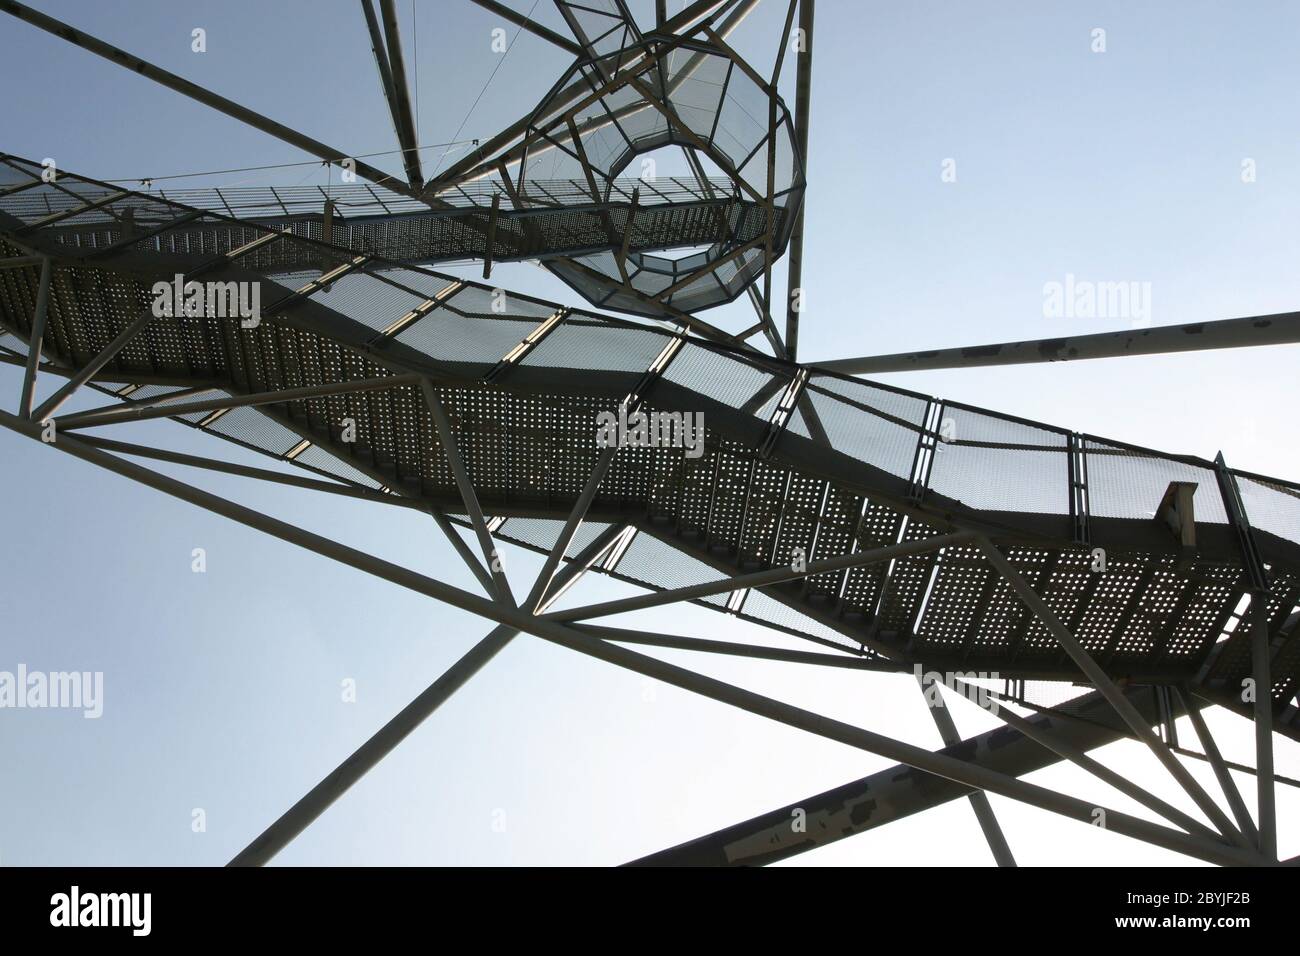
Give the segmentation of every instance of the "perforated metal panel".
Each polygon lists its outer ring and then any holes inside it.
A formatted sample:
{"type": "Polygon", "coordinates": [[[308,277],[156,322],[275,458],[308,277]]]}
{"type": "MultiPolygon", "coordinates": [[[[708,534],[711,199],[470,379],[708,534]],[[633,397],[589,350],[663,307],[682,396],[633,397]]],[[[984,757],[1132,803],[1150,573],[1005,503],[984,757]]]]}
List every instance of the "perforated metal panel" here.
{"type": "MultiPolygon", "coordinates": [[[[1216,644],[1244,583],[1212,464],[1089,438],[1077,440],[1059,429],[951,404],[927,423],[937,403],[924,396],[821,373],[812,374],[788,427],[766,458],[760,441],[796,368],[690,340],[647,394],[649,412],[707,409],[705,442],[699,458],[678,447],[621,448],[570,554],[616,517],[643,528],[613,573],[654,589],[721,579],[725,574],[791,564],[800,548],[814,561],[925,538],[946,530],[948,518],[1016,517],[1016,529],[988,529],[1055,613],[1106,668],[1185,679],[1207,664],[1225,681],[1249,669],[1244,630],[1216,644]],[[1090,518],[1108,521],[1107,535],[1145,544],[1108,550],[1105,572],[1093,571],[1094,555],[1033,518],[1067,514],[1071,441],[1086,472],[1090,518]],[[1195,480],[1197,526],[1217,532],[1188,556],[1152,516],[1170,481],[1195,480]],[[935,447],[927,475],[914,468],[927,441],[935,447]],[[903,490],[914,477],[924,493],[908,498],[903,490]]],[[[437,385],[476,491],[494,514],[508,518],[499,535],[534,548],[548,548],[596,462],[595,416],[615,407],[668,341],[664,330],[584,312],[571,313],[516,363],[501,361],[561,306],[510,293],[501,301],[488,286],[374,260],[251,328],[209,316],[157,320],[108,365],[104,377],[163,376],[240,393],[382,378],[417,367],[462,375],[465,383],[437,385]],[[422,312],[393,336],[384,331],[411,312],[422,312]]],[[[1056,641],[970,546],[823,574],[745,595],[738,617],[854,650],[864,643],[951,664],[974,662],[1005,674],[1075,674],[1056,641]]],[[[398,386],[184,417],[184,422],[278,457],[296,448],[295,465],[368,489],[386,486],[449,506],[459,494],[419,387],[398,386]]],[[[118,220],[109,215],[73,245],[64,232],[47,237],[62,255],[52,283],[45,353],[74,368],[89,361],[150,303],[150,280],[126,271],[147,244],[165,276],[183,249],[212,255],[262,236],[254,226],[212,218],[103,255],[118,220]]],[[[1298,596],[1287,549],[1300,543],[1300,498],[1294,485],[1241,474],[1242,498],[1276,581],[1268,621],[1278,639],[1275,691],[1293,694],[1300,658],[1285,628],[1298,596]]],[[[224,275],[265,282],[266,304],[293,293],[352,255],[285,235],[236,260],[224,275]]],[[[39,272],[23,268],[0,271],[0,345],[23,353],[39,272]]],[[[150,198],[160,222],[182,211],[150,198]]],[[[132,392],[138,401],[167,394],[163,385],[132,392]]],[[[726,594],[702,602],[724,609],[726,594]]]]}

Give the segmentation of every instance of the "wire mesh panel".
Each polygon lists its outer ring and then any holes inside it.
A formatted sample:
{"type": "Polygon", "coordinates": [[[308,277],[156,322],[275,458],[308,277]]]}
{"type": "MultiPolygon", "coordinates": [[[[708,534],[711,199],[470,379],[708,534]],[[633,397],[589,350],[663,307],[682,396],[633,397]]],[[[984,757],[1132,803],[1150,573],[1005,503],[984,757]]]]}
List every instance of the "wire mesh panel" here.
{"type": "MultiPolygon", "coordinates": [[[[711,567],[704,562],[684,554],[673,546],[647,533],[639,533],[622,557],[615,570],[621,576],[654,589],[671,589],[724,580],[728,575],[711,567]]],[[[703,598],[703,603],[721,607],[726,605],[726,593],[703,598]]]]}
{"type": "Polygon", "coordinates": [[[978,510],[1062,514],[1069,514],[1069,484],[1068,435],[1024,422],[960,406],[944,404],[929,480],[929,489],[978,510]]]}
{"type": "MultiPolygon", "coordinates": [[[[382,330],[426,301],[427,297],[385,281],[381,278],[357,270],[341,277],[313,295],[313,299],[375,331],[382,330]]],[[[297,273],[273,277],[290,288],[300,288],[321,276],[319,271],[312,273],[297,273]]]]}
{"type": "Polygon", "coordinates": [[[809,378],[805,393],[831,447],[903,479],[910,479],[918,438],[923,426],[928,401],[923,398],[879,387],[869,383],[813,373],[809,378]]]}
{"type": "Polygon", "coordinates": [[[1195,483],[1194,501],[1195,517],[1198,522],[1227,524],[1227,515],[1213,468],[1183,461],[1141,449],[1109,443],[1089,437],[1084,444],[1090,513],[1100,517],[1125,518],[1150,518],[1154,516],[1170,483],[1175,481],[1195,483]]]}
{"type": "Polygon", "coordinates": [[[715,401],[737,409],[744,409],[757,417],[761,406],[755,408],[753,401],[756,397],[764,400],[783,384],[779,376],[758,367],[754,363],[699,344],[688,343],[679,352],[665,371],[664,379],[687,388],[715,401]]]}
{"type": "Polygon", "coordinates": [[[1251,526],[1291,542],[1300,543],[1300,489],[1290,485],[1244,476],[1237,476],[1237,484],[1246,513],[1251,526]]]}
{"type": "Polygon", "coordinates": [[[306,466],[329,474],[349,482],[373,489],[380,488],[380,482],[360,471],[325,449],[313,444],[300,453],[294,460],[306,466]]]}
{"type": "MultiPolygon", "coordinates": [[[[508,541],[525,545],[540,551],[548,553],[554,549],[566,524],[565,520],[515,517],[506,519],[494,534],[508,541]]],[[[564,553],[570,558],[578,554],[601,534],[610,527],[608,523],[585,521],[576,530],[564,553]]]]}
{"type": "Polygon", "coordinates": [[[397,335],[396,341],[414,348],[435,360],[448,363],[469,364],[493,367],[536,327],[536,321],[468,315],[447,307],[428,314],[397,335]]]}
{"type": "Polygon", "coordinates": [[[859,647],[859,642],[841,630],[837,630],[773,597],[759,591],[750,591],[746,595],[737,616],[743,619],[769,627],[774,627],[791,634],[814,637],[821,642],[840,647],[859,647]]]}
{"type": "Polygon", "coordinates": [[[649,329],[615,326],[598,317],[575,314],[567,317],[521,360],[521,365],[594,370],[646,371],[672,337],[667,333],[649,329]]]}

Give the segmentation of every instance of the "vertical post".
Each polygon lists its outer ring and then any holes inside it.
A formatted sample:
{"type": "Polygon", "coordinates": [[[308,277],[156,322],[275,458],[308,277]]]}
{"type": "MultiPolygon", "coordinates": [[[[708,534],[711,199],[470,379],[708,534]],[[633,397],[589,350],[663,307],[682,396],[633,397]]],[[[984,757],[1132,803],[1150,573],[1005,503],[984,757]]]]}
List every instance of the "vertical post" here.
{"type": "Polygon", "coordinates": [[[801,287],[802,279],[802,250],[805,213],[807,202],[807,161],[809,133],[812,45],[815,0],[800,0],[799,19],[799,36],[801,40],[797,62],[796,82],[795,133],[796,144],[804,173],[805,189],[790,237],[787,298],[786,347],[787,357],[792,361],[797,360],[798,321],[802,303],[801,287]],[[799,308],[794,307],[796,293],[800,299],[799,308]]]}
{"type": "Polygon", "coordinates": [[[1273,771],[1272,730],[1272,682],[1270,668],[1270,636],[1267,618],[1267,608],[1270,591],[1268,572],[1257,547],[1236,479],[1220,451],[1215,460],[1216,474],[1229,522],[1235,533],[1241,554],[1244,573],[1250,583],[1251,647],[1251,672],[1254,683],[1254,724],[1255,728],[1259,849],[1269,862],[1276,862],[1276,813],[1273,771]]]}
{"type": "Polygon", "coordinates": [[[500,204],[500,192],[493,192],[487,227],[483,265],[483,279],[489,280],[493,263],[493,255],[500,204]]]}
{"type": "MultiPolygon", "coordinates": [[[[327,198],[324,203],[322,221],[322,241],[327,244],[332,245],[335,243],[334,234],[334,224],[336,204],[333,199],[327,198]]],[[[328,268],[324,270],[328,272],[328,268]]]]}
{"type": "Polygon", "coordinates": [[[1087,479],[1086,440],[1075,432],[1069,432],[1067,439],[1067,471],[1069,486],[1069,504],[1072,527],[1072,539],[1075,544],[1086,545],[1090,544],[1089,523],[1089,504],[1087,496],[1087,479]]]}
{"type": "Polygon", "coordinates": [[[26,418],[31,418],[37,372],[41,357],[43,338],[46,326],[48,306],[48,296],[52,270],[52,263],[50,257],[43,257],[41,261],[41,270],[31,334],[29,338],[29,350],[20,399],[19,416],[26,418]]]}
{"type": "Polygon", "coordinates": [[[1254,719],[1256,751],[1257,812],[1260,850],[1270,863],[1277,861],[1276,828],[1276,811],[1272,738],[1272,683],[1270,669],[1270,636],[1266,614],[1267,601],[1264,594],[1258,592],[1252,596],[1252,632],[1251,636],[1252,674],[1255,684],[1254,719]]]}

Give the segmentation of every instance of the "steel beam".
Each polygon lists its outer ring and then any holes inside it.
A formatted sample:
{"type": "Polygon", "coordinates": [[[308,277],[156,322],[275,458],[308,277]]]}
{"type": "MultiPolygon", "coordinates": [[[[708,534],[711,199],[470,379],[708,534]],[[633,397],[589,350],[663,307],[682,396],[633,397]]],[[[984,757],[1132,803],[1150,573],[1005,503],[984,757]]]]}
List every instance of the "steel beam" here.
{"type": "MultiPolygon", "coordinates": [[[[109,374],[93,376],[91,380],[91,384],[110,385],[137,384],[135,385],[155,385],[178,388],[189,388],[195,384],[196,378],[189,376],[174,376],[114,372],[109,374]]],[[[47,359],[38,368],[39,374],[70,378],[74,371],[47,359]]],[[[7,352],[0,352],[0,363],[25,368],[26,358],[7,352]]],[[[213,379],[207,381],[210,388],[224,387],[229,384],[213,379]]]]}
{"type": "MultiPolygon", "coordinates": [[[[969,795],[973,788],[899,764],[827,791],[811,795],[774,810],[632,861],[632,866],[754,866],[770,864],[866,832],[969,795]],[[790,825],[796,811],[802,811],[807,825],[801,833],[790,825]]],[[[1059,756],[1010,727],[999,727],[940,751],[1019,778],[1057,763],[1059,756]]],[[[1107,701],[1094,691],[1068,704],[1081,719],[1065,721],[1060,714],[1042,713],[1026,719],[1034,727],[1082,752],[1128,737],[1126,728],[1109,722],[1115,714],[1107,701]]],[[[1131,687],[1124,692],[1147,720],[1156,721],[1153,697],[1147,688],[1131,687]]],[[[1188,703],[1195,707],[1207,706],[1200,698],[1188,703]]]]}
{"type": "Polygon", "coordinates": [[[1270,635],[1266,613],[1267,602],[1264,595],[1257,593],[1252,599],[1251,615],[1253,619],[1251,638],[1252,675],[1254,682],[1254,722],[1256,753],[1257,810],[1259,850],[1270,863],[1277,860],[1276,806],[1272,738],[1272,682],[1270,666],[1270,635]]]}
{"type": "Polygon", "coordinates": [[[412,111],[400,32],[394,0],[380,0],[380,4],[390,67],[390,74],[398,114],[394,118],[399,124],[399,138],[403,151],[402,155],[411,189],[417,192],[421,189],[423,180],[416,134],[416,127],[412,111]]]}
{"type": "Polygon", "coordinates": [[[496,584],[488,570],[472,551],[443,512],[436,508],[430,508],[429,510],[437,525],[464,563],[474,575],[489,596],[496,595],[496,584]]]}
{"type": "MultiPolygon", "coordinates": [[[[1046,731],[1003,706],[999,706],[994,713],[997,717],[1023,735],[1084,770],[1190,833],[1196,833],[1208,839],[1218,840],[1220,836],[1206,826],[1170,804],[1140,788],[1121,775],[1103,765],[1063,739],[1046,731]]],[[[957,678],[951,678],[957,694],[974,703],[978,689],[957,678]]],[[[993,696],[1001,702],[1000,695],[993,696]]]]}
{"type": "Polygon", "coordinates": [[[1300,343],[1300,311],[1242,318],[1066,337],[835,360],[815,363],[818,369],[850,374],[876,374],[889,372],[1023,364],[1287,344],[1300,343]]]}
{"type": "MultiPolygon", "coordinates": [[[[0,0],[0,11],[14,17],[186,96],[335,165],[351,158],[348,153],[338,150],[232,101],[143,59],[14,0],[0,0]]],[[[418,191],[411,190],[406,184],[359,160],[352,159],[356,173],[375,183],[381,183],[398,192],[418,197],[418,191]]]]}
{"type": "Polygon", "coordinates": [[[297,474],[286,473],[168,450],[91,436],[82,436],[80,440],[88,445],[103,450],[231,475],[245,477],[363,500],[417,510],[425,510],[425,505],[418,500],[385,494],[364,488],[312,478],[297,474]]]}
{"type": "MultiPolygon", "coordinates": [[[[230,862],[229,866],[261,866],[268,862],[366,773],[391,751],[456,691],[503,649],[519,633],[517,629],[500,624],[485,638],[458,661],[351,756],[325,778],[230,862]]],[[[574,513],[566,527],[576,529],[587,507],[575,506],[574,513]]],[[[603,469],[599,466],[589,485],[598,486],[603,469]]],[[[538,589],[551,578],[545,571],[538,577],[538,589]]],[[[557,550],[572,537],[561,534],[557,550]]]]}
{"type": "Polygon", "coordinates": [[[573,538],[581,524],[617,452],[617,447],[610,447],[601,452],[585,485],[578,497],[555,543],[535,581],[533,588],[524,606],[532,613],[538,614],[556,571],[573,538]]]}
{"type": "Polygon", "coordinates": [[[1198,708],[1191,707],[1189,703],[1190,694],[1184,695],[1181,689],[1174,689],[1187,713],[1204,751],[1204,756],[1211,765],[1219,785],[1233,813],[1239,827],[1248,839],[1258,842],[1258,832],[1226,764],[1198,708]]]}
{"type": "MultiPolygon", "coordinates": [[[[807,165],[809,137],[812,46],[815,0],[799,0],[799,27],[802,32],[803,44],[798,54],[796,71],[795,139],[797,151],[803,165],[804,181],[808,182],[807,165]]],[[[787,313],[785,343],[786,353],[791,361],[797,360],[798,331],[799,312],[802,308],[802,297],[798,309],[795,305],[795,295],[801,293],[803,236],[807,194],[806,189],[796,215],[788,245],[787,313]]]]}
{"type": "Polygon", "coordinates": [[[418,163],[419,158],[418,147],[413,133],[408,136],[392,73],[385,43],[374,7],[373,0],[360,0],[372,49],[385,98],[388,104],[396,138],[403,151],[403,159],[409,181],[415,186],[422,178],[418,163]],[[416,160],[414,167],[407,159],[408,155],[414,155],[416,160]]]}
{"type": "Polygon", "coordinates": [[[32,412],[31,419],[43,423],[52,415],[82,386],[102,370],[128,344],[136,337],[153,318],[151,309],[146,307],[135,320],[124,329],[96,356],[70,377],[68,381],[48,399],[32,412]]]}
{"type": "Polygon", "coordinates": [[[496,655],[518,632],[509,626],[499,625],[427,688],[231,860],[228,865],[234,867],[261,866],[266,864],[391,751],[496,655]]]}
{"type": "Polygon", "coordinates": [[[459,450],[458,442],[441,402],[438,398],[431,379],[423,378],[420,383],[438,435],[487,565],[493,579],[496,598],[513,607],[514,602],[509,583],[503,571],[495,543],[487,526],[487,522],[478,500],[476,492],[459,450]]]}
{"type": "Polygon", "coordinates": [[[24,377],[20,394],[19,415],[31,419],[36,380],[41,358],[42,346],[47,320],[49,290],[53,266],[50,257],[42,257],[41,268],[31,334],[29,338],[27,358],[24,377]]]}
{"type": "Polygon", "coordinates": [[[215,399],[166,405],[144,405],[126,404],[106,406],[56,419],[56,426],[63,431],[125,422],[174,417],[197,412],[293,402],[339,394],[380,390],[420,383],[421,375],[405,374],[281,390],[240,395],[225,395],[215,399]]]}
{"type": "MultiPolygon", "coordinates": [[[[977,790],[967,796],[986,841],[998,866],[1010,868],[1017,865],[1008,843],[995,815],[986,793],[977,790]]],[[[934,706],[926,699],[927,708],[939,732],[945,747],[954,747],[962,742],[954,721],[943,702],[940,689],[934,692],[940,695],[938,706],[934,706]]],[[[935,684],[927,674],[916,674],[916,680],[924,698],[927,690],[935,684]]]]}
{"type": "Polygon", "coordinates": [[[738,642],[693,638],[638,630],[582,624],[570,624],[571,629],[581,633],[616,642],[755,659],[814,665],[882,673],[900,673],[908,670],[907,666],[875,657],[794,650],[738,642]]]}
{"type": "MultiPolygon", "coordinates": [[[[1252,777],[1257,775],[1257,769],[1248,765],[1224,759],[1223,763],[1228,769],[1242,773],[1252,777]]],[[[1177,754],[1204,762],[1209,762],[1207,756],[1203,753],[1180,746],[1171,748],[1177,754]]],[[[1275,772],[1273,778],[1275,783],[1300,789],[1300,779],[1293,778],[1275,772]]],[[[1281,731],[1275,720],[1274,733],[1281,731]]]]}
{"type": "Polygon", "coordinates": [[[545,593],[536,606],[537,613],[543,613],[586,574],[589,569],[605,557],[611,548],[628,529],[629,525],[613,522],[554,574],[545,593]]]}
{"type": "Polygon", "coordinates": [[[471,0],[477,5],[503,18],[524,30],[552,44],[577,57],[585,56],[583,48],[576,43],[540,24],[536,23],[526,16],[515,11],[497,0],[471,0]]]}
{"type": "Polygon", "coordinates": [[[363,500],[427,512],[489,595],[494,593],[494,583],[482,564],[478,561],[442,511],[417,498],[394,494],[386,494],[341,483],[321,480],[213,459],[91,436],[82,436],[81,441],[100,449],[218,472],[261,480],[363,500]]]}

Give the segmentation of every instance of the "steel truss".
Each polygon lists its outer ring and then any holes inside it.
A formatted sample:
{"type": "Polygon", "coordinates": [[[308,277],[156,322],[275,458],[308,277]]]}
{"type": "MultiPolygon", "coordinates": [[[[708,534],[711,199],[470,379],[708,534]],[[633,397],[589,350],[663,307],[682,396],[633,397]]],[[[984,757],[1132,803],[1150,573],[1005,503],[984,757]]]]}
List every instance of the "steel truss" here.
{"type": "MultiPolygon", "coordinates": [[[[306,549],[485,618],[496,625],[487,636],[232,860],[232,866],[265,864],[520,634],[525,633],[743,710],[886,757],[950,783],[969,796],[997,861],[1003,866],[1015,863],[983,793],[993,792],[1088,823],[1103,809],[1108,829],[1220,865],[1257,865],[1276,860],[1272,772],[1258,774],[1259,829],[1252,828],[1195,706],[1187,706],[1238,821],[1235,826],[1180,764],[1168,744],[1151,731],[1152,718],[1110,680],[990,540],[972,528],[795,568],[732,575],[723,581],[556,612],[547,610],[557,593],[592,566],[618,535],[608,534],[574,557],[569,576],[558,572],[617,451],[611,447],[601,454],[522,606],[514,600],[489,526],[458,454],[455,436],[428,378],[421,380],[482,553],[482,560],[463,547],[456,549],[484,588],[486,596],[475,595],[263,514],[127,460],[123,455],[147,457],[331,491],[327,484],[126,443],[74,436],[75,428],[141,418],[169,410],[166,405],[101,410],[64,418],[68,428],[59,429],[51,411],[71,396],[76,377],[49,401],[28,415],[0,412],[0,424],[56,449],[306,549]],[[1010,728],[1041,749],[1031,767],[1067,758],[1165,817],[1173,826],[1157,824],[1031,784],[967,755],[971,742],[960,742],[945,710],[933,711],[947,747],[933,752],[763,696],[629,649],[627,643],[830,665],[904,671],[913,663],[786,651],[587,624],[593,618],[685,601],[940,549],[975,540],[1037,618],[1047,625],[1122,720],[1123,731],[1145,742],[1210,821],[1209,827],[1098,764],[1082,751],[1116,734],[1111,728],[1084,738],[1082,748],[1051,720],[1035,722],[1002,710],[1000,715],[1010,728]],[[53,442],[44,426],[56,423],[53,442]]],[[[284,401],[273,393],[177,403],[169,409],[205,410],[284,401]]],[[[343,493],[411,508],[410,501],[340,488],[343,493]]],[[[1261,738],[1260,767],[1270,766],[1271,735],[1261,738]]],[[[739,854],[727,862],[764,862],[763,855],[739,854]]],[[[656,862],[680,862],[681,854],[670,851],[656,862]]],[[[376,387],[372,381],[349,383],[358,390],[376,387]]],[[[1267,673],[1255,673],[1261,686],[1268,686],[1267,673]]],[[[31,393],[25,377],[20,402],[31,393]]]]}
{"type": "MultiPolygon", "coordinates": [[[[993,792],[1091,825],[1101,810],[1109,830],[1218,865],[1263,865],[1277,862],[1267,578],[1256,574],[1248,620],[1256,734],[1255,817],[1238,788],[1200,712],[1227,699],[1198,681],[1170,688],[1118,684],[995,542],[988,527],[950,515],[949,530],[809,563],[750,571],[727,567],[718,581],[559,610],[552,608],[589,571],[611,570],[634,536],[657,530],[633,519],[616,521],[573,555],[569,553],[619,453],[612,447],[599,454],[538,574],[519,600],[499,558],[499,539],[472,480],[454,420],[439,398],[437,377],[423,372],[231,395],[215,392],[225,383],[139,377],[175,389],[163,395],[57,415],[79,391],[123,380],[109,367],[152,321],[147,311],[135,316],[95,357],[73,369],[42,355],[54,260],[23,245],[20,237],[116,202],[122,192],[26,224],[12,242],[24,253],[0,262],[0,270],[41,268],[26,356],[0,353],[0,361],[24,368],[14,413],[0,411],[0,425],[47,446],[315,553],[486,619],[494,626],[483,639],[238,854],[231,865],[266,864],[522,633],[761,716],[898,762],[898,766],[634,862],[641,864],[747,864],[772,862],[965,796],[998,865],[1016,864],[986,795],[993,792]],[[934,752],[746,690],[632,649],[628,645],[910,675],[926,661],[883,645],[818,653],[593,624],[605,616],[766,589],[961,546],[976,546],[986,562],[1030,613],[1020,633],[1038,621],[1095,690],[1063,708],[1022,716],[1002,706],[1003,728],[962,741],[946,708],[930,708],[944,747],[934,752]],[[399,489],[377,490],[83,434],[84,430],[134,421],[256,407],[405,386],[418,386],[459,495],[457,514],[399,489]],[[463,590],[313,533],[138,464],[137,457],[429,513],[484,593],[463,590]],[[1087,755],[1097,747],[1123,737],[1142,741],[1202,815],[1182,811],[1087,755]],[[1164,819],[1155,823],[1026,782],[1025,774],[1066,759],[1164,819]],[[1186,715],[1203,750],[1189,751],[1152,729],[1186,715]],[[1180,755],[1209,762],[1228,811],[1189,774],[1180,755]],[[67,380],[37,406],[37,380],[44,373],[67,380]],[[790,825],[795,808],[807,813],[807,830],[790,825]],[[476,548],[458,530],[467,525],[476,548]]],[[[367,31],[402,157],[405,181],[19,3],[3,0],[1,10],[332,163],[352,162],[358,175],[436,211],[450,208],[445,191],[496,177],[517,211],[532,203],[522,188],[529,156],[558,150],[578,161],[594,215],[605,231],[618,274],[601,276],[570,255],[552,259],[573,282],[602,280],[624,309],[668,317],[676,334],[623,404],[636,409],[679,353],[688,331],[741,348],[761,332],[779,359],[796,358],[804,217],[801,197],[809,132],[814,0],[789,0],[777,63],[765,78],[736,55],[726,40],[757,0],[698,0],[643,35],[620,0],[608,5],[609,31],[595,36],[580,4],[557,0],[576,39],[569,40],[494,0],[473,1],[576,57],[576,69],[534,110],[432,181],[424,178],[394,3],[360,0],[367,31]],[[632,224],[643,196],[634,191],[625,209],[611,204],[583,140],[590,132],[623,123],[642,109],[659,113],[686,151],[701,194],[718,201],[697,154],[708,155],[734,179],[735,196],[762,209],[766,224],[758,236],[721,235],[708,257],[651,295],[636,287],[632,224]],[[757,189],[678,116],[672,95],[711,56],[767,95],[766,183],[757,189]],[[673,304],[673,297],[744,259],[752,274],[726,297],[749,296],[758,321],[736,336],[723,332],[673,304]],[[800,194],[777,229],[776,131],[792,124],[800,194]],[[795,24],[804,40],[796,57],[796,107],[789,117],[775,91],[795,24]],[[789,251],[784,336],[775,322],[771,272],[783,248],[789,251]],[[610,94],[634,89],[642,102],[589,119],[585,114],[610,94]],[[667,76],[667,55],[687,51],[686,68],[667,76]],[[616,56],[600,51],[600,41],[623,31],[616,56]]],[[[1300,340],[1296,313],[1219,324],[826,363],[822,368],[853,372],[1082,358],[1300,340]]],[[[811,435],[830,445],[807,390],[808,366],[785,381],[776,379],[750,397],[754,412],[784,388],[760,445],[765,457],[797,412],[811,435]]],[[[501,193],[482,222],[485,279],[500,254],[501,193]]],[[[500,362],[498,372],[534,348],[562,318],[557,312],[500,362]]],[[[929,425],[917,450],[916,498],[925,492],[923,459],[935,446],[929,425]]],[[[193,210],[128,240],[162,234],[203,216],[193,210]]],[[[367,260],[356,257],[303,290],[303,298],[367,260]]],[[[215,258],[186,277],[228,266],[246,247],[215,258]]],[[[1248,524],[1236,515],[1246,568],[1252,568],[1248,524]]],[[[953,678],[946,683],[967,700],[987,691],[953,678]]],[[[922,675],[921,693],[939,694],[931,676],[922,675]]],[[[1071,495],[1087,487],[1071,467],[1071,495]]],[[[34,182],[0,190],[1,198],[33,187],[34,182]]],[[[1226,499],[1231,503],[1232,474],[1222,469],[1226,499]]],[[[943,409],[928,403],[927,422],[943,409]]],[[[993,693],[1003,704],[1026,701],[993,693]]]]}

